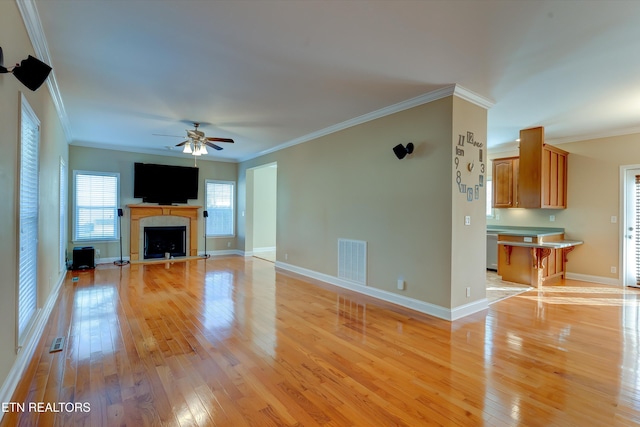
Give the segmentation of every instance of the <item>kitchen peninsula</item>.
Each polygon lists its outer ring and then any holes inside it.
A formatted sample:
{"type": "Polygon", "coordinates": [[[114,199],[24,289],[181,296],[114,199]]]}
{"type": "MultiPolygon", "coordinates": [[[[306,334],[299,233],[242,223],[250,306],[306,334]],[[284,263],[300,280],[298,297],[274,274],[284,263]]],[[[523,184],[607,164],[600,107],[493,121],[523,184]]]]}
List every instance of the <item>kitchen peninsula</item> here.
{"type": "Polygon", "coordinates": [[[567,254],[584,242],[575,240],[564,240],[564,229],[560,228],[497,226],[487,226],[487,230],[498,235],[498,273],[504,281],[526,284],[535,287],[558,280],[565,276],[565,268],[568,261],[567,254]]]}

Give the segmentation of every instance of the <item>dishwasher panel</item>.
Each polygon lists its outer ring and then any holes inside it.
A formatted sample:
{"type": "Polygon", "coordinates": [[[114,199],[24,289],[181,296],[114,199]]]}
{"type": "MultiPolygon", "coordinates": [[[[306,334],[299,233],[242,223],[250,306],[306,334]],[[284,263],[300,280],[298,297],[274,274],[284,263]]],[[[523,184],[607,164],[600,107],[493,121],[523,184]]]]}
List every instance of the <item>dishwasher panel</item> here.
{"type": "Polygon", "coordinates": [[[497,243],[498,237],[496,233],[487,233],[487,246],[486,255],[487,253],[486,268],[488,270],[492,270],[497,271],[498,253],[498,245],[497,243]]]}

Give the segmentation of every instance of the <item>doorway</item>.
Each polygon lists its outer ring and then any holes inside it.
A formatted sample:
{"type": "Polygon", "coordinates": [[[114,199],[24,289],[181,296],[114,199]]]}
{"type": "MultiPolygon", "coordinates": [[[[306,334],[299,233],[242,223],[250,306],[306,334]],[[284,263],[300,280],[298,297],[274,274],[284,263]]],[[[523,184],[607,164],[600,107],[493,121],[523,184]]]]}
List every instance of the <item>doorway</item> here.
{"type": "Polygon", "coordinates": [[[621,167],[622,193],[622,208],[623,218],[621,222],[622,226],[621,233],[623,286],[627,286],[640,287],[640,165],[634,165],[621,167]]]}
{"type": "Polygon", "coordinates": [[[251,243],[250,250],[255,257],[267,260],[272,262],[276,262],[276,230],[277,208],[277,163],[272,163],[247,170],[247,180],[250,181],[250,187],[252,191],[247,192],[248,199],[252,202],[248,205],[248,211],[247,220],[252,225],[246,229],[250,234],[250,238],[247,239],[247,243],[251,243]]]}

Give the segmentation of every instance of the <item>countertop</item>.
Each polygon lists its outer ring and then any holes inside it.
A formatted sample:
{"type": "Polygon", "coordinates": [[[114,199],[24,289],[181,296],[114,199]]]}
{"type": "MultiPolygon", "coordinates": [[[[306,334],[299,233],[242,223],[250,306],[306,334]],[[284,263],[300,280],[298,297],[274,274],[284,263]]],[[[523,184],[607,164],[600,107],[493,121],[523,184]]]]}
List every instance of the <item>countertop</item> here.
{"type": "Polygon", "coordinates": [[[576,246],[583,244],[583,241],[569,240],[564,240],[560,241],[548,242],[540,243],[524,242],[502,241],[497,242],[499,245],[525,247],[538,248],[561,249],[576,246]]]}
{"type": "Polygon", "coordinates": [[[564,228],[533,227],[505,226],[491,225],[487,225],[487,233],[494,234],[517,236],[538,237],[555,235],[564,233],[564,228]]]}

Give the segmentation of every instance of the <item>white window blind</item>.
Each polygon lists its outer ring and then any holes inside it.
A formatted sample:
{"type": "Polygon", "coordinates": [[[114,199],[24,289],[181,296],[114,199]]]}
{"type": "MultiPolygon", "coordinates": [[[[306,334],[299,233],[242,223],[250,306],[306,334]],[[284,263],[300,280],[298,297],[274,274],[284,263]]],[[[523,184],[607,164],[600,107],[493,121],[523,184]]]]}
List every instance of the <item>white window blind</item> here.
{"type": "Polygon", "coordinates": [[[38,264],[37,255],[38,233],[38,205],[39,195],[38,182],[39,120],[23,96],[21,110],[21,140],[20,173],[19,208],[19,262],[18,285],[18,345],[21,346],[32,319],[37,309],[37,288],[38,264]]]}
{"type": "Polygon", "coordinates": [[[59,184],[59,207],[60,211],[59,236],[59,264],[61,272],[66,270],[66,257],[67,235],[67,180],[67,168],[63,158],[60,159],[59,184]]]}
{"type": "Polygon", "coordinates": [[[205,180],[205,205],[208,212],[208,217],[206,220],[207,236],[234,236],[234,191],[235,183],[228,181],[219,181],[205,180]]]}
{"type": "Polygon", "coordinates": [[[73,241],[117,240],[118,232],[117,213],[119,189],[119,173],[74,171],[74,209],[75,213],[74,234],[73,241]]]}

